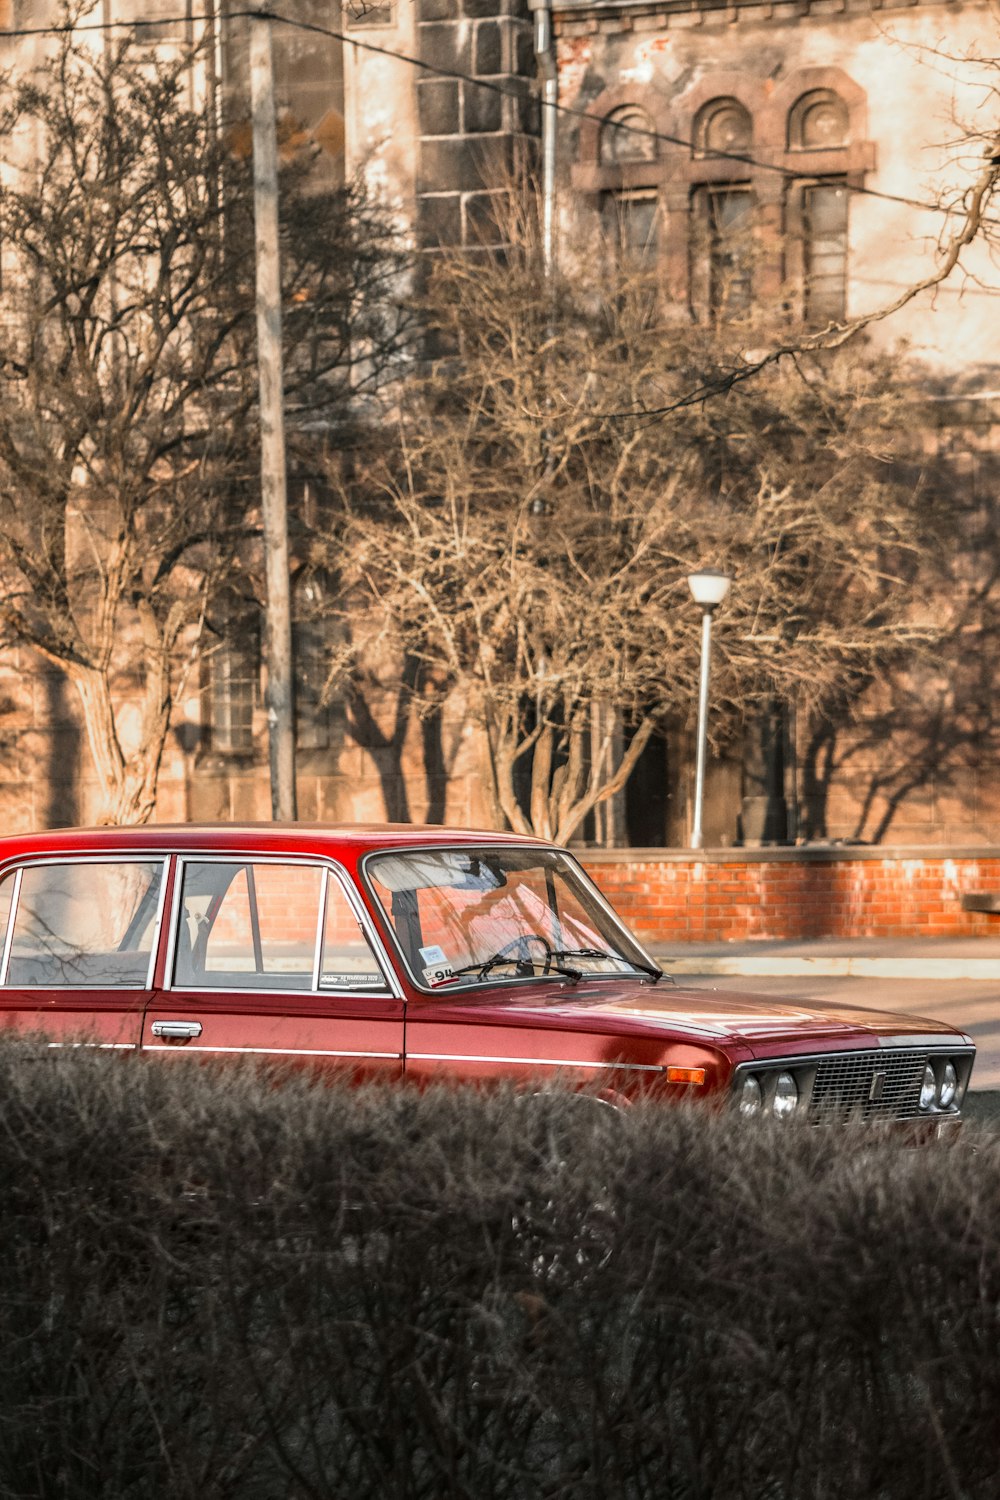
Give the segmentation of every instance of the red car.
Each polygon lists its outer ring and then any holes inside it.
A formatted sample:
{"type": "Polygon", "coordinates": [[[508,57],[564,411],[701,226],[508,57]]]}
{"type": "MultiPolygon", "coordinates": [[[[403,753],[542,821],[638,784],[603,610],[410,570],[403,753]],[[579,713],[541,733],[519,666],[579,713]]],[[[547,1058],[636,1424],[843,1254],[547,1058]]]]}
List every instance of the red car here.
{"type": "Polygon", "coordinates": [[[401,826],[187,825],[52,832],[0,840],[0,1016],[7,1027],[43,1032],[54,1046],[83,1044],[188,1057],[229,1054],[337,1065],[359,1078],[538,1081],[559,1078],[619,1101],[642,1094],[728,1099],[744,1115],[822,1123],[858,1119],[956,1121],[975,1058],[971,1039],[945,1024],[852,1008],[817,1009],[794,1003],[675,987],[659,970],[570,855],[541,841],[509,835],[401,826]]]}

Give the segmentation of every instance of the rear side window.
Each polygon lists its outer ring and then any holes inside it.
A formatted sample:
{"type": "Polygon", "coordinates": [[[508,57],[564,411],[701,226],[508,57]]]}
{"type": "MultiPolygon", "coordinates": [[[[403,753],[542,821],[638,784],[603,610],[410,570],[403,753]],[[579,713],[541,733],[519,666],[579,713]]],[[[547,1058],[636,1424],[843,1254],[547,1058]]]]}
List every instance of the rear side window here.
{"type": "Polygon", "coordinates": [[[385,981],[339,883],[321,866],[263,861],[186,860],[183,864],[180,917],[176,938],[174,983],[180,987],[313,991],[318,985],[325,989],[386,989],[385,981]]]}
{"type": "Polygon", "coordinates": [[[15,988],[71,986],[143,988],[148,980],[163,874],[161,861],[77,861],[72,863],[25,866],[20,873],[5,984],[15,988]]]}
{"type": "Polygon", "coordinates": [[[16,872],[10,871],[0,882],[0,956],[1,958],[5,948],[15,882],[16,872]]]}

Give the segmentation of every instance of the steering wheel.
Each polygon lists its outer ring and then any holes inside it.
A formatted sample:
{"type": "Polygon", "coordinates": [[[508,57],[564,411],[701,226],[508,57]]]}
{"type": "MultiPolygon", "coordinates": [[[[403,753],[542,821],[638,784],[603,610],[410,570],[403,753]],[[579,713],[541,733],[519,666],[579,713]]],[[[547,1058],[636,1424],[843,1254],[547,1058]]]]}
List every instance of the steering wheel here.
{"type": "Polygon", "coordinates": [[[542,973],[546,975],[550,972],[554,951],[545,937],[536,932],[528,932],[519,935],[498,949],[492,961],[496,962],[506,957],[513,950],[517,950],[512,955],[515,963],[533,963],[526,948],[529,942],[537,942],[546,950],[542,973]]]}

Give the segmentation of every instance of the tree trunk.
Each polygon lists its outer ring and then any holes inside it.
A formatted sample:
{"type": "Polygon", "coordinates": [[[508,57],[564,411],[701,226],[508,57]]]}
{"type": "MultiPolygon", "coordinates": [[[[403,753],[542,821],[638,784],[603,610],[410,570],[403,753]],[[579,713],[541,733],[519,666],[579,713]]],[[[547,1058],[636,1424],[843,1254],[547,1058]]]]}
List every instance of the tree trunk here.
{"type": "Polygon", "coordinates": [[[91,756],[101,788],[101,805],[96,816],[100,825],[141,824],[149,821],[155,806],[158,774],[169,726],[170,696],[164,689],[163,663],[154,660],[146,663],[146,679],[141,716],[140,744],[127,757],[122,750],[107,671],[73,663],[66,668],[80,697],[91,756]]]}
{"type": "Polygon", "coordinates": [[[593,758],[585,784],[581,767],[584,731],[578,723],[571,732],[567,763],[553,771],[555,730],[549,725],[533,736],[534,750],[531,795],[531,817],[525,815],[514,792],[513,768],[522,745],[498,723],[487,719],[483,726],[491,758],[493,804],[515,832],[551,839],[558,843],[566,843],[593,808],[623,789],[652,733],[655,721],[650,717],[643,720],[616,765],[613,746],[605,746],[605,752],[593,758]]]}
{"type": "Polygon", "coordinates": [[[576,831],[586,816],[596,805],[609,799],[624,787],[653,731],[654,723],[653,718],[646,718],[640,724],[613,773],[604,756],[600,761],[609,767],[606,774],[602,774],[599,768],[592,767],[590,782],[584,795],[571,807],[566,808],[553,835],[556,842],[566,843],[576,831]]]}

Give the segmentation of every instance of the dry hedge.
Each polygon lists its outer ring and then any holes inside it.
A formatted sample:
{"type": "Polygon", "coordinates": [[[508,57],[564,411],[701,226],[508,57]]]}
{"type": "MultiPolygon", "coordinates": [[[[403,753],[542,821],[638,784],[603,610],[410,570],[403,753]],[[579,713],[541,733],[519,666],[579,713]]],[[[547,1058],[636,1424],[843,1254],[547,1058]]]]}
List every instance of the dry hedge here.
{"type": "Polygon", "coordinates": [[[331,1088],[308,1078],[196,1067],[179,1057],[162,1066],[16,1043],[0,1047],[0,1337],[0,1496],[282,1500],[287,1497],[645,1500],[994,1500],[999,1492],[1000,1138],[968,1126],[959,1145],[915,1150],[871,1133],[754,1129],[698,1112],[640,1106],[623,1116],[566,1093],[535,1097],[331,1088]]]}

